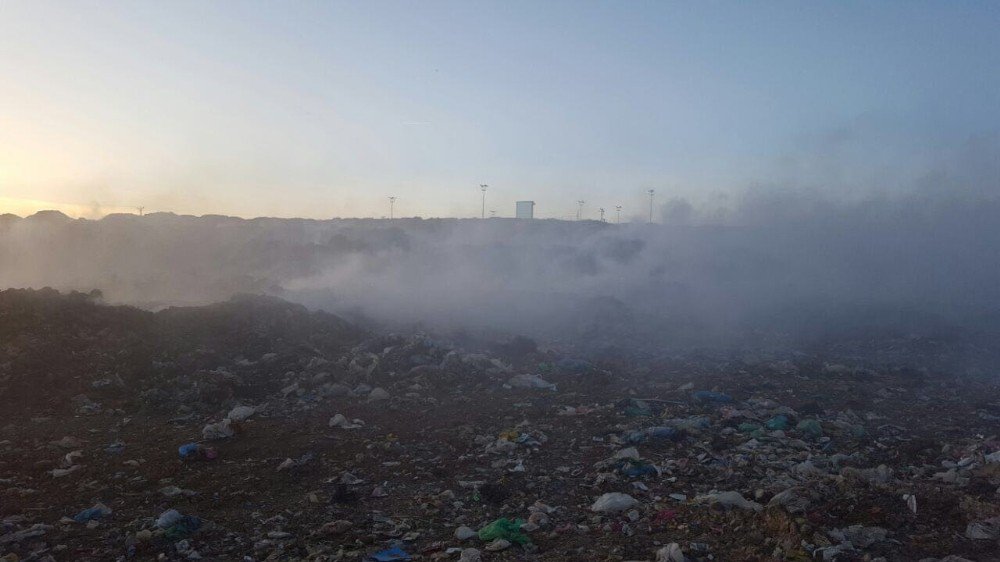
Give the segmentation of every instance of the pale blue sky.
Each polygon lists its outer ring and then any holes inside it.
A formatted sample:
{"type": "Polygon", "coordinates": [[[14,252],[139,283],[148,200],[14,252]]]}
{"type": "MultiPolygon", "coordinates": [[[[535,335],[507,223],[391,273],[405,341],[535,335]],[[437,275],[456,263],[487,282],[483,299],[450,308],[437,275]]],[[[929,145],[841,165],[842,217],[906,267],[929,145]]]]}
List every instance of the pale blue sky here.
{"type": "Polygon", "coordinates": [[[964,2],[144,2],[58,2],[0,0],[0,205],[16,211],[55,204],[81,215],[141,204],[150,209],[249,216],[379,216],[386,213],[388,195],[396,195],[398,215],[467,216],[479,214],[479,182],[491,184],[487,207],[509,217],[516,199],[535,199],[541,216],[572,216],[577,199],[586,199],[588,214],[622,203],[627,213],[641,213],[644,189],[711,202],[757,182],[802,185],[849,194],[906,185],[972,136],[1000,131],[1000,4],[964,2]]]}

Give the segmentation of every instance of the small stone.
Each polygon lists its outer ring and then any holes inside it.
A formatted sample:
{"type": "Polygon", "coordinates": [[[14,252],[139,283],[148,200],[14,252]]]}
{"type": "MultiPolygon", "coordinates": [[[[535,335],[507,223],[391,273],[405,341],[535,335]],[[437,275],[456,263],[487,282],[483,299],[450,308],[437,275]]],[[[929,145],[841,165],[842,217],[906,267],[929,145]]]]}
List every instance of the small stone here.
{"type": "Polygon", "coordinates": [[[318,531],[318,534],[328,536],[340,535],[346,533],[353,525],[352,521],[344,520],[336,520],[324,524],[318,531]]]}
{"type": "Polygon", "coordinates": [[[495,552],[505,550],[511,546],[511,542],[505,539],[498,538],[486,546],[486,550],[493,551],[495,552]]]}
{"type": "Polygon", "coordinates": [[[238,422],[247,420],[256,413],[257,409],[253,407],[240,405],[235,407],[228,413],[227,418],[238,422]]]}
{"type": "Polygon", "coordinates": [[[528,522],[539,527],[546,526],[549,522],[549,518],[547,514],[541,511],[535,511],[528,517],[528,522]]]}
{"type": "Polygon", "coordinates": [[[183,493],[182,489],[176,486],[166,486],[168,487],[161,488],[160,491],[164,496],[169,497],[173,497],[179,495],[183,493]]]}
{"type": "Polygon", "coordinates": [[[457,528],[454,533],[455,538],[462,541],[470,539],[477,536],[477,532],[469,527],[464,525],[457,528]]]}
{"type": "Polygon", "coordinates": [[[342,414],[338,413],[329,420],[329,427],[338,427],[342,429],[357,429],[363,426],[356,420],[353,422],[349,420],[342,414]]]}
{"type": "Polygon", "coordinates": [[[387,391],[380,387],[376,387],[368,395],[368,401],[381,401],[390,399],[390,395],[387,391]]]}
{"type": "Polygon", "coordinates": [[[675,542],[667,545],[658,550],[655,558],[656,562],[685,562],[685,557],[679,544],[675,542]]]}
{"type": "Polygon", "coordinates": [[[1000,538],[1000,517],[994,517],[994,518],[982,521],[977,521],[968,524],[965,533],[966,538],[974,540],[995,540],[1000,538]]]}
{"type": "Polygon", "coordinates": [[[482,562],[482,557],[481,552],[477,549],[473,548],[469,548],[462,550],[459,561],[460,562],[482,562]]]}
{"type": "Polygon", "coordinates": [[[267,537],[271,539],[280,540],[291,538],[293,536],[291,533],[280,531],[272,531],[267,533],[267,537]]]}

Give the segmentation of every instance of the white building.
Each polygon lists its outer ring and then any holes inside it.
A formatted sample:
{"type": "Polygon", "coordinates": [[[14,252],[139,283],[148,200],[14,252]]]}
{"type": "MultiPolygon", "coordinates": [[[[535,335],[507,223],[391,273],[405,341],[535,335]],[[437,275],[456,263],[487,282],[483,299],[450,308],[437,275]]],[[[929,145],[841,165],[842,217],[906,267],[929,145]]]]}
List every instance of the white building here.
{"type": "Polygon", "coordinates": [[[521,219],[533,219],[533,210],[535,205],[534,201],[516,201],[516,218],[521,219]]]}

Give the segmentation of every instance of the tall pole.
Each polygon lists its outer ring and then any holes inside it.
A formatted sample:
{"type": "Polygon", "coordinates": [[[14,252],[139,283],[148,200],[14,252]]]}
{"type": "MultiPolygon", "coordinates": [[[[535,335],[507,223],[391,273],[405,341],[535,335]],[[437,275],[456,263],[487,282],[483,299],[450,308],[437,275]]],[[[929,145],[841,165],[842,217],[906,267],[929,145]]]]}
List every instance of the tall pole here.
{"type": "Polygon", "coordinates": [[[650,197],[649,210],[649,223],[651,224],[653,221],[653,205],[654,189],[649,189],[648,192],[650,197]]]}
{"type": "Polygon", "coordinates": [[[389,196],[390,208],[390,213],[389,217],[391,221],[394,217],[394,203],[397,197],[393,196],[389,196]]]}
{"type": "Polygon", "coordinates": [[[599,210],[600,214],[600,222],[605,222],[605,210],[604,208],[600,208],[599,210]]]}
{"type": "Polygon", "coordinates": [[[482,192],[482,207],[481,218],[485,219],[485,204],[486,192],[489,184],[479,184],[482,192]]]}
{"type": "Polygon", "coordinates": [[[579,200],[577,201],[578,205],[578,209],[576,218],[578,221],[581,220],[582,216],[582,211],[585,201],[583,200],[579,200]]]}
{"type": "Polygon", "coordinates": [[[620,224],[620,217],[622,206],[617,204],[616,209],[616,224],[620,224]]]}

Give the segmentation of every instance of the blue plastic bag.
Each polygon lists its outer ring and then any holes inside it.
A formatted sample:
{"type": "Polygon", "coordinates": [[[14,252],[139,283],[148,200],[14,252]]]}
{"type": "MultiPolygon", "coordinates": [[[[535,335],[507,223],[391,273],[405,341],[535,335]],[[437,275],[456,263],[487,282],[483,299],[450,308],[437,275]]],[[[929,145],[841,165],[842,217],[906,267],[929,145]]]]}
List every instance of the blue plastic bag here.
{"type": "Polygon", "coordinates": [[[411,555],[400,548],[396,547],[380,551],[369,556],[368,559],[374,562],[393,562],[408,561],[412,559],[411,555]]]}

